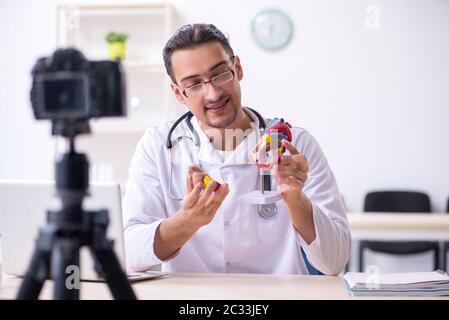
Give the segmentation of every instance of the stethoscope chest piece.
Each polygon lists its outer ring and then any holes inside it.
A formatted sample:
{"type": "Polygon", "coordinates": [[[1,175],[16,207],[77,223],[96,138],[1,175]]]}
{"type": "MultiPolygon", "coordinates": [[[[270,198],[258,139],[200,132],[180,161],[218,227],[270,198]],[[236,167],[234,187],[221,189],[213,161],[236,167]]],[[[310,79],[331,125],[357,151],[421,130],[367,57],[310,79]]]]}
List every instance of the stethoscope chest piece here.
{"type": "Polygon", "coordinates": [[[258,212],[261,217],[267,219],[271,219],[277,215],[277,209],[276,202],[280,200],[281,196],[279,192],[275,191],[265,191],[263,192],[259,190],[256,190],[245,194],[239,197],[240,202],[252,204],[256,204],[258,207],[258,212]]]}
{"type": "Polygon", "coordinates": [[[277,213],[277,206],[273,203],[269,204],[263,204],[259,205],[259,215],[263,218],[269,219],[275,217],[277,213]]]}

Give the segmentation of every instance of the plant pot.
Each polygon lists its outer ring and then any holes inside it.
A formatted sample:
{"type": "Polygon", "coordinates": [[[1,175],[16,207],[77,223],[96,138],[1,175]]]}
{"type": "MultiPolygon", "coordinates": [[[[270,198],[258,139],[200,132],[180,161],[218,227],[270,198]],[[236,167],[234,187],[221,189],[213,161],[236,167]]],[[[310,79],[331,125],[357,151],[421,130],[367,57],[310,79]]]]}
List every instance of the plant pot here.
{"type": "Polygon", "coordinates": [[[113,43],[108,43],[108,55],[109,59],[114,60],[124,60],[125,58],[125,42],[111,42],[113,43]]]}

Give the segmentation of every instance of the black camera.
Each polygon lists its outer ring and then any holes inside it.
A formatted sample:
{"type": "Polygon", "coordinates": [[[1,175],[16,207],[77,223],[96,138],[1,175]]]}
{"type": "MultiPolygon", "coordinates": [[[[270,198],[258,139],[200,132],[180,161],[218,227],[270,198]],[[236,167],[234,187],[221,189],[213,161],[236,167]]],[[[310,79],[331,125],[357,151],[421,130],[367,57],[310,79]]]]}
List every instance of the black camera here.
{"type": "Polygon", "coordinates": [[[31,93],[31,101],[35,119],[48,119],[54,122],[66,122],[73,123],[85,121],[90,118],[124,116],[126,115],[126,91],[120,63],[113,61],[88,61],[81,52],[73,48],[56,50],[51,57],[39,58],[32,70],[33,79],[31,93]]]}

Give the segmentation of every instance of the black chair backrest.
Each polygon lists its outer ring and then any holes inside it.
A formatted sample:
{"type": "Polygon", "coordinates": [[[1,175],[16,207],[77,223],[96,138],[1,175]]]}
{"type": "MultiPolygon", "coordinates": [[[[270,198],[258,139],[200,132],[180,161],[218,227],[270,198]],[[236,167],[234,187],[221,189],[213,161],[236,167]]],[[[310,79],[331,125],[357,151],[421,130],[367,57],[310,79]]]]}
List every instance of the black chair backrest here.
{"type": "Polygon", "coordinates": [[[449,197],[448,199],[446,211],[448,214],[449,212],[449,197]]]}
{"type": "Polygon", "coordinates": [[[375,192],[371,192],[366,195],[364,205],[364,211],[385,212],[431,212],[430,199],[426,194],[420,192],[402,191],[377,191],[375,192]]]}

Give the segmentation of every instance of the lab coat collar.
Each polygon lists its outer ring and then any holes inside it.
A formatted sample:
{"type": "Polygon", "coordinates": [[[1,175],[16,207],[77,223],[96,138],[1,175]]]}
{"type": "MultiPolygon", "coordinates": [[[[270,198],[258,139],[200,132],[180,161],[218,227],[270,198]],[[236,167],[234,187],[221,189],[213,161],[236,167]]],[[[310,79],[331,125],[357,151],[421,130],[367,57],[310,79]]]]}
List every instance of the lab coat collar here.
{"type": "Polygon", "coordinates": [[[250,126],[252,131],[223,162],[219,154],[214,147],[209,138],[200,126],[199,121],[194,115],[192,118],[192,124],[199,136],[201,144],[198,157],[200,161],[206,162],[215,165],[221,165],[223,166],[249,164],[249,152],[257,142],[260,136],[259,127],[259,122],[257,116],[252,111],[247,108],[243,108],[252,119],[250,126]]]}

